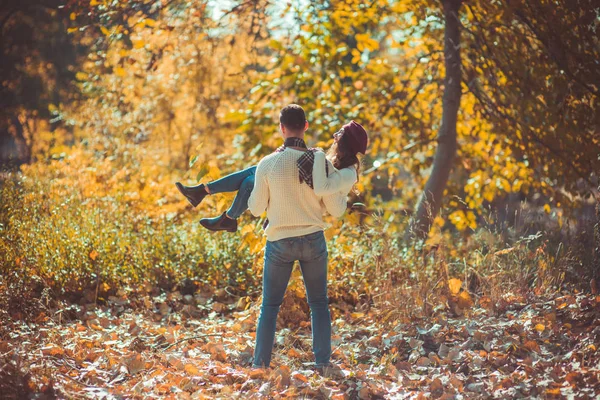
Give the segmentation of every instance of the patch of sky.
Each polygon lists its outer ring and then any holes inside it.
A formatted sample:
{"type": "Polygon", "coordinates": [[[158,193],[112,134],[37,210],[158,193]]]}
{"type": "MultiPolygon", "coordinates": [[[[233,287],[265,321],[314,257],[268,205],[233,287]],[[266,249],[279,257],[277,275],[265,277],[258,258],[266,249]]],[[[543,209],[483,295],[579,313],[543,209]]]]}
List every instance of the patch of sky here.
{"type": "MultiPolygon", "coordinates": [[[[300,10],[304,10],[312,3],[308,0],[296,0],[292,1],[280,1],[270,2],[266,10],[269,19],[267,26],[271,34],[275,38],[280,38],[290,34],[294,31],[298,31],[300,26],[299,21],[300,10]]],[[[227,18],[227,14],[243,1],[225,0],[209,0],[207,5],[212,18],[216,21],[223,21],[227,18]]],[[[227,28],[225,23],[216,33],[230,32],[231,28],[227,28]]]]}

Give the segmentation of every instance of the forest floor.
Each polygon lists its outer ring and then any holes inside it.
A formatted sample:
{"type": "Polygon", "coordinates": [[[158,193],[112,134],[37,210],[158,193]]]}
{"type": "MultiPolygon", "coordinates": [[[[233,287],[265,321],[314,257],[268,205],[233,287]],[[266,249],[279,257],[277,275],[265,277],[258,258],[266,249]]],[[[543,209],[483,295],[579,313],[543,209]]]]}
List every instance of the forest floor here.
{"type": "Polygon", "coordinates": [[[153,296],[111,296],[100,305],[95,303],[46,308],[32,318],[26,318],[24,308],[17,309],[0,327],[0,392],[3,398],[145,398],[207,399],[212,398],[331,398],[335,399],[406,398],[595,398],[600,392],[600,359],[597,348],[600,344],[600,296],[577,294],[540,298],[506,297],[501,308],[473,307],[460,317],[443,313],[424,319],[399,322],[392,312],[333,303],[333,361],[339,367],[323,373],[312,368],[310,327],[305,300],[295,295],[287,296],[281,311],[272,367],[267,370],[250,368],[259,303],[246,298],[232,298],[221,290],[209,298],[201,294],[183,296],[178,292],[153,296]]]}

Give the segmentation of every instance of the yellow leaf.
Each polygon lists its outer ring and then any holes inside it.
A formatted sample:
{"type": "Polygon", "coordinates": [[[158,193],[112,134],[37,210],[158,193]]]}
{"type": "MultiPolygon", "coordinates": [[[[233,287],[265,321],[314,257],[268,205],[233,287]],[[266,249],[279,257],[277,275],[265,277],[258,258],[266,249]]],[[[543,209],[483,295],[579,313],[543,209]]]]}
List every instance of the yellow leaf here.
{"type": "Polygon", "coordinates": [[[152,19],[146,18],[144,21],[145,25],[149,27],[154,27],[156,25],[156,21],[152,19]]]}
{"type": "Polygon", "coordinates": [[[102,26],[100,28],[103,34],[107,36],[111,33],[109,31],[106,27],[102,26]]]}
{"type": "Polygon", "coordinates": [[[68,28],[67,31],[67,33],[72,33],[78,30],[80,28],[76,27],[71,27],[73,28],[68,28]]]}
{"type": "Polygon", "coordinates": [[[89,256],[92,261],[96,260],[99,254],[98,253],[96,250],[92,250],[89,254],[89,256]]]}
{"type": "Polygon", "coordinates": [[[456,295],[459,293],[462,283],[463,282],[459,279],[453,278],[448,280],[448,285],[451,295],[456,295]]]}
{"type": "Polygon", "coordinates": [[[253,231],[254,230],[254,226],[249,224],[243,227],[241,231],[241,235],[243,236],[253,231]]]}
{"type": "Polygon", "coordinates": [[[145,45],[144,41],[142,40],[132,40],[133,45],[135,49],[139,49],[144,47],[145,45]]]}
{"type": "Polygon", "coordinates": [[[535,327],[536,330],[540,332],[543,332],[545,329],[545,325],[541,324],[536,324],[535,327]]]}
{"type": "Polygon", "coordinates": [[[473,305],[473,301],[470,296],[468,292],[464,291],[462,291],[459,296],[458,301],[458,306],[462,308],[469,308],[473,305]]]}
{"type": "Polygon", "coordinates": [[[550,214],[551,210],[550,206],[549,204],[545,204],[543,208],[544,208],[544,211],[548,214],[550,214]]]}
{"type": "Polygon", "coordinates": [[[191,375],[198,375],[200,371],[194,365],[190,364],[186,364],[184,368],[185,372],[191,375]]]}
{"type": "Polygon", "coordinates": [[[73,12],[71,13],[70,14],[70,20],[75,20],[77,16],[78,15],[74,12],[73,12]]]}
{"type": "Polygon", "coordinates": [[[115,69],[114,67],[114,72],[117,76],[124,77],[126,74],[126,72],[124,68],[120,67],[116,67],[115,69]]]}
{"type": "Polygon", "coordinates": [[[362,53],[359,51],[355,49],[353,49],[352,52],[353,57],[351,61],[352,64],[357,64],[361,59],[362,53]]]}

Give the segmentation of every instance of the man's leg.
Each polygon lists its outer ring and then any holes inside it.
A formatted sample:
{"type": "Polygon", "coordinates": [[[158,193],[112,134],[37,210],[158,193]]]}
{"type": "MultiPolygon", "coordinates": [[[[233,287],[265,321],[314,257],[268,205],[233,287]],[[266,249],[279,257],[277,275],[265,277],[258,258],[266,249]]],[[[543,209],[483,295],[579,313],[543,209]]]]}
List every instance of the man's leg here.
{"type": "Polygon", "coordinates": [[[254,353],[254,360],[253,365],[256,367],[268,367],[270,363],[273,347],[276,328],[276,321],[280,306],[282,303],[292,270],[294,261],[290,255],[289,247],[285,242],[281,241],[267,242],[265,250],[265,258],[263,276],[263,299],[256,334],[256,343],[254,353]]]}
{"type": "Polygon", "coordinates": [[[331,353],[331,321],[328,303],[327,289],[328,255],[326,242],[322,231],[308,236],[304,239],[302,256],[304,257],[300,261],[301,268],[307,294],[307,297],[311,312],[311,319],[313,343],[313,350],[317,366],[324,366],[329,364],[331,353]]]}
{"type": "Polygon", "coordinates": [[[250,176],[254,176],[256,169],[256,165],[243,170],[235,172],[217,180],[212,182],[210,182],[205,185],[211,195],[212,194],[226,192],[231,192],[239,190],[244,180],[250,176]]]}

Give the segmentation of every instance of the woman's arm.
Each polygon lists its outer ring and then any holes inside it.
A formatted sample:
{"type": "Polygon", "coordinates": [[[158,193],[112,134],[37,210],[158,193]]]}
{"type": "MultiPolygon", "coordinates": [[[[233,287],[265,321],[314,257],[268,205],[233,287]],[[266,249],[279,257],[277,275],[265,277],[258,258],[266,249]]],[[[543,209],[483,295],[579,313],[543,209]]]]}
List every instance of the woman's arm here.
{"type": "Polygon", "coordinates": [[[347,208],[347,193],[338,192],[333,194],[327,195],[322,197],[322,201],[325,207],[325,209],[332,217],[339,218],[343,215],[347,208]]]}
{"type": "Polygon", "coordinates": [[[357,175],[355,167],[353,166],[339,170],[334,169],[329,171],[329,176],[326,175],[325,163],[326,163],[325,153],[318,151],[314,154],[313,177],[313,183],[315,194],[318,196],[324,196],[340,192],[347,194],[357,180],[357,175]]]}

